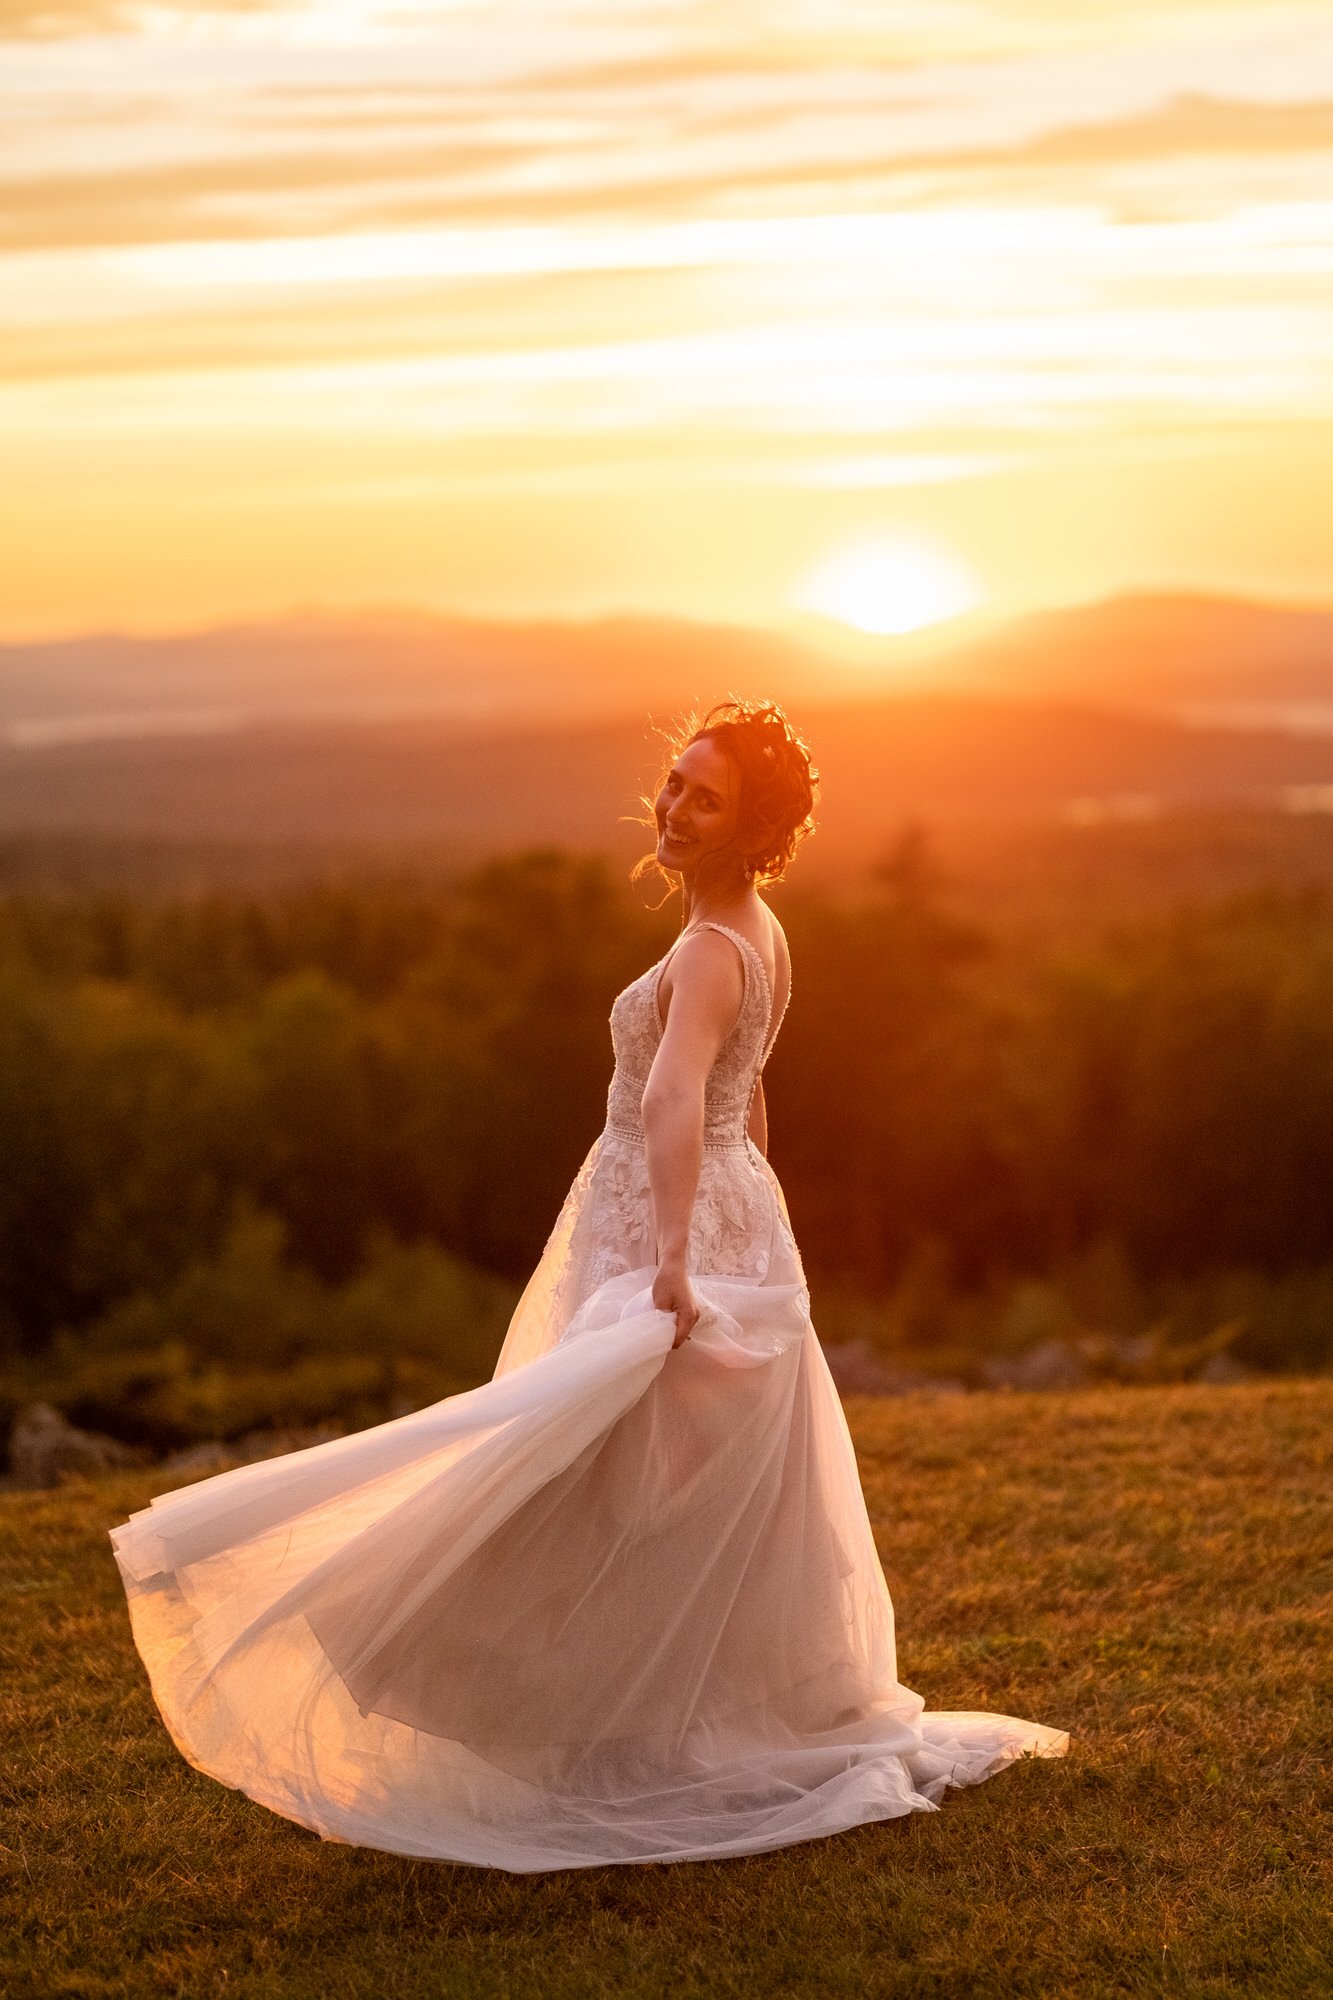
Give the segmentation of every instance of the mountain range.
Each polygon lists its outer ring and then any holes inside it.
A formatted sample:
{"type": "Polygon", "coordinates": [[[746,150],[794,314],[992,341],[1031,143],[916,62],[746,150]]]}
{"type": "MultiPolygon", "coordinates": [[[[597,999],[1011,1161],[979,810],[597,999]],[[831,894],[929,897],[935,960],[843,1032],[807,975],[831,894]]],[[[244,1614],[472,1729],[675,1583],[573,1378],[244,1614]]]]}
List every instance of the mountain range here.
{"type": "Polygon", "coordinates": [[[646,618],[502,627],[402,611],[317,612],[172,636],[97,635],[0,647],[0,831],[53,829],[253,839],[429,841],[468,852],[546,839],[637,852],[639,793],[651,785],[663,746],[651,725],[732,691],[773,695],[790,705],[812,741],[824,781],[823,859],[864,857],[907,815],[1136,815],[1188,804],[1239,803],[1302,810],[1333,808],[1333,611],[1187,596],[1136,597],[1040,614],[952,647],[886,641],[845,657],[765,632],[646,618]]]}

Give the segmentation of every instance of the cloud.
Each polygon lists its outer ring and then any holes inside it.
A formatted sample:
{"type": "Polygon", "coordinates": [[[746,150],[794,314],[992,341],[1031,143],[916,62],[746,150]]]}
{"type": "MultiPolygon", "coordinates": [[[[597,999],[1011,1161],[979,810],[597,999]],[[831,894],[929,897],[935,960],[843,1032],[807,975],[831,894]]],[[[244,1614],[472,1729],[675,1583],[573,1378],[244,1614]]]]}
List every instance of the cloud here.
{"type": "MultiPolygon", "coordinates": [[[[0,178],[0,246],[9,250],[173,241],[183,239],[241,239],[347,225],[348,210],[311,208],[322,198],[355,203],[357,214],[379,186],[414,181],[436,184],[436,203],[448,207],[451,194],[464,205],[479,198],[468,186],[480,175],[530,160],[532,149],[492,143],[443,141],[424,146],[401,146],[375,152],[348,147],[307,152],[275,151],[233,152],[203,159],[168,159],[146,166],[0,178]]],[[[385,213],[377,201],[374,215],[385,213]]]]}
{"type": "Polygon", "coordinates": [[[523,88],[560,94],[590,94],[684,88],[690,91],[713,80],[795,79],[804,87],[824,76],[862,72],[880,76],[914,74],[924,66],[922,58],[886,58],[882,50],[832,38],[819,47],[767,37],[749,42],[715,45],[677,46],[619,60],[563,65],[522,76],[523,88]]]}
{"type": "Polygon", "coordinates": [[[294,234],[449,224],[494,225],[596,217],[618,220],[707,213],[745,196],[790,197],[802,211],[823,191],[855,186],[901,205],[939,197],[942,183],[966,181],[972,199],[979,180],[1001,190],[1015,175],[1052,174],[1209,155],[1253,159],[1333,151],[1333,101],[1260,105],[1192,94],[1128,118],[1060,126],[1009,145],[850,150],[836,119],[803,131],[799,147],[776,120],[772,146],[752,131],[742,157],[720,159],[701,147],[697,169],[661,170],[669,145],[642,154],[602,133],[558,143],[487,137],[486,120],[447,110],[416,112],[456,136],[421,143],[401,138],[377,148],[372,142],[377,122],[388,135],[402,130],[402,109],[343,117],[343,130],[358,143],[297,150],[268,148],[217,152],[213,156],[0,179],[0,246],[11,250],[196,240],[242,240],[294,234]]]}
{"type": "MultiPolygon", "coordinates": [[[[0,0],[0,42],[57,40],[81,35],[137,32],[146,11],[137,0],[0,0]]],[[[214,13],[253,14],[276,11],[275,0],[174,0],[178,11],[185,14],[214,13]]],[[[172,0],[158,0],[159,7],[172,5],[172,0]]]]}
{"type": "Polygon", "coordinates": [[[1105,121],[1065,125],[1036,136],[1016,147],[945,151],[919,154],[913,164],[955,169],[1096,165],[1203,154],[1271,155],[1333,150],[1333,100],[1267,103],[1228,101],[1200,94],[1188,94],[1135,116],[1105,121]]]}

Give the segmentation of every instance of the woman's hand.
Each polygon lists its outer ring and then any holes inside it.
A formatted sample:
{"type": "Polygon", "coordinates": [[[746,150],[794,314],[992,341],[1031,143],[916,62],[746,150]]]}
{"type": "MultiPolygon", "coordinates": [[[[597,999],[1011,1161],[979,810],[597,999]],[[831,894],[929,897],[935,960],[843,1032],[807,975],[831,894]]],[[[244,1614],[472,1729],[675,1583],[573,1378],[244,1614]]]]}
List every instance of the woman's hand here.
{"type": "Polygon", "coordinates": [[[655,1308],[675,1314],[676,1326],[673,1349],[678,1348],[689,1336],[700,1315],[683,1262],[663,1261],[658,1267],[652,1290],[652,1300],[655,1308]]]}

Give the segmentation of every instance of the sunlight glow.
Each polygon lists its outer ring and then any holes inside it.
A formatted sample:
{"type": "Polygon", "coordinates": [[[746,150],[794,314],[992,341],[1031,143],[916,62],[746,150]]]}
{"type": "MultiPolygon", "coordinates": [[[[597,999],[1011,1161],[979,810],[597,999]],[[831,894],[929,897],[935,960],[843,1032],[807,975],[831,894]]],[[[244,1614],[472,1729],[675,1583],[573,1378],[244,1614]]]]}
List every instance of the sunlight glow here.
{"type": "Polygon", "coordinates": [[[985,600],[977,580],[954,555],[930,539],[905,531],[893,530],[862,536],[835,549],[801,579],[792,598],[797,606],[867,633],[887,636],[908,633],[970,612],[985,600]]]}
{"type": "Polygon", "coordinates": [[[818,608],[820,645],[883,657],[875,633],[929,629],[904,652],[953,642],[946,621],[977,603],[979,575],[988,618],[1161,584],[1327,600],[1333,586],[1333,104],[1333,8],[1319,0],[1130,0],[1083,9],[1030,0],[738,0],[720,10],[684,0],[11,0],[0,11],[6,117],[0,171],[9,198],[0,250],[0,638],[130,624],[141,630],[339,597],[585,617],[631,605],[724,623],[796,625],[818,608]]]}

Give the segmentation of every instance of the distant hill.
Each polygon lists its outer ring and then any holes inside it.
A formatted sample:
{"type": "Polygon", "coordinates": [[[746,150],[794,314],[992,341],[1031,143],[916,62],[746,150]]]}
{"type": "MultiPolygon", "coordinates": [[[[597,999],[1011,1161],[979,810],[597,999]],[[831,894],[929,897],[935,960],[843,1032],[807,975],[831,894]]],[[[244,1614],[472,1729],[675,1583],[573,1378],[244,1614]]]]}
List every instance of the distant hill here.
{"type": "Polygon", "coordinates": [[[1304,608],[1180,594],[1129,596],[1027,616],[975,643],[950,652],[939,664],[934,678],[972,689],[1165,710],[1184,717],[1246,727],[1273,723],[1319,733],[1333,732],[1333,608],[1304,608]]]}
{"type": "MultiPolygon", "coordinates": [[[[641,723],[488,728],[423,718],[412,722],[261,724],[220,734],[0,747],[0,832],[70,829],[181,838],[427,842],[467,853],[548,840],[631,853],[642,850],[644,832],[624,823],[655,774],[660,749],[641,723]]],[[[1137,815],[1175,805],[1333,803],[1333,739],[1188,726],[1089,708],[944,694],[803,710],[824,782],[822,832],[809,851],[816,870],[860,861],[908,816],[1137,815]]]]}
{"type": "Polygon", "coordinates": [[[95,634],[52,642],[0,645],[0,740],[24,746],[175,735],[220,735],[264,723],[387,722],[429,718],[461,726],[637,719],[719,699],[732,690],[800,702],[857,686],[860,675],[774,633],[647,618],[618,618],[583,624],[492,625],[393,609],[350,613],[302,612],[281,619],[158,636],[95,634]]]}
{"type": "Polygon", "coordinates": [[[823,828],[806,869],[846,865],[874,851],[905,816],[1135,817],[1177,805],[1333,807],[1333,614],[1187,597],[1130,598],[1032,617],[946,654],[886,644],[882,670],[900,692],[872,694],[875,654],[837,661],[773,634],[628,617],[589,625],[492,626],[407,612],[316,614],[158,639],[98,634],[51,644],[0,647],[0,831],[156,835],[182,840],[426,842],[462,855],[545,839],[635,853],[644,839],[631,822],[661,754],[651,723],[729,692],[771,693],[790,703],[808,732],[826,783],[823,828]],[[1290,728],[1292,704],[1311,719],[1305,735],[1290,728]]]}
{"type": "Polygon", "coordinates": [[[287,617],[160,636],[93,634],[52,642],[0,645],[0,742],[30,748],[154,736],[218,736],[261,725],[433,721],[462,728],[642,721],[738,692],[771,695],[796,707],[872,701],[888,692],[956,690],[1163,713],[1177,719],[1333,733],[1333,612],[1189,595],[1144,595],[1043,612],[963,643],[950,643],[948,630],[827,650],[765,631],[636,616],[576,623],[489,624],[400,609],[296,612],[287,617]]]}

